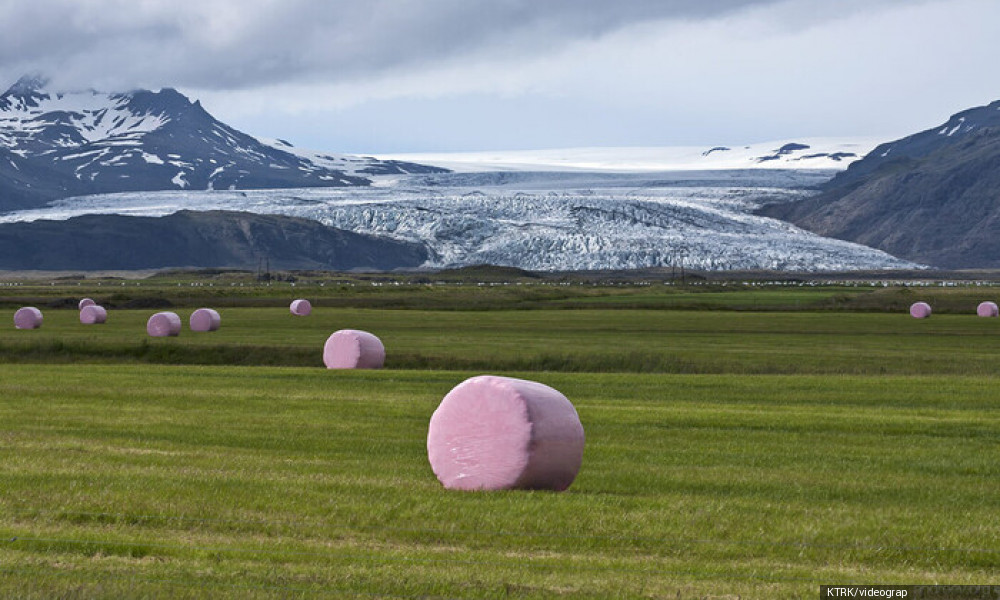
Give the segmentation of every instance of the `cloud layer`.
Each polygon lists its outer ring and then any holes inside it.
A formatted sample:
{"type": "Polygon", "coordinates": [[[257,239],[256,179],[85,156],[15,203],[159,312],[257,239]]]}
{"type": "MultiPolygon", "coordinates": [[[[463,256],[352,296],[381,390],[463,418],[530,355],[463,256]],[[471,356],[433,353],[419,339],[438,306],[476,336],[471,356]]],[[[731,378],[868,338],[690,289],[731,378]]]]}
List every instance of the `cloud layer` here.
{"type": "Polygon", "coordinates": [[[426,151],[602,145],[729,144],[799,136],[902,134],[943,121],[951,112],[1000,98],[1000,81],[993,61],[1000,55],[1000,4],[994,0],[655,0],[205,0],[181,3],[161,0],[0,0],[0,77],[12,82],[24,72],[45,73],[59,88],[116,90],[173,86],[199,98],[217,116],[254,134],[288,138],[299,145],[350,151],[426,151]]]}
{"type": "Polygon", "coordinates": [[[708,19],[750,6],[768,4],[770,0],[545,0],[375,0],[353,1],[300,0],[203,0],[179,3],[174,0],[100,0],[84,2],[73,0],[0,1],[0,22],[5,24],[0,46],[4,73],[10,78],[24,72],[48,72],[55,82],[68,86],[153,87],[172,86],[219,90],[246,89],[275,84],[360,80],[388,71],[418,68],[440,61],[491,56],[513,58],[554,51],[574,40],[595,38],[635,23],[666,19],[708,19]]]}

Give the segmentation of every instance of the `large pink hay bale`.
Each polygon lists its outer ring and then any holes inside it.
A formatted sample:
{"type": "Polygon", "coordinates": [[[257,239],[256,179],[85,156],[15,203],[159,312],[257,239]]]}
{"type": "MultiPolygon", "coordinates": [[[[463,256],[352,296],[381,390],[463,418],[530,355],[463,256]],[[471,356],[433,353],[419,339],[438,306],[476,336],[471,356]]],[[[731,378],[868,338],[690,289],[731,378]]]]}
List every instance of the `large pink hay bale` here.
{"type": "Polygon", "coordinates": [[[436,476],[446,489],[473,490],[540,489],[560,491],[569,487],[581,467],[584,444],[584,430],[574,407],[562,393],[541,383],[505,377],[484,375],[470,378],[453,388],[444,398],[430,420],[427,443],[429,461],[436,476]]]}
{"type": "Polygon", "coordinates": [[[914,318],[921,319],[930,317],[932,312],[931,306],[928,303],[920,301],[922,302],[917,302],[911,305],[910,310],[910,315],[914,318]]]}
{"type": "Polygon", "coordinates": [[[176,336],[180,333],[182,325],[181,319],[176,313],[170,312],[160,312],[151,316],[147,322],[147,334],[153,337],[159,337],[176,336]]]}
{"type": "Polygon", "coordinates": [[[305,299],[296,299],[290,304],[290,313],[297,316],[307,316],[311,314],[312,307],[310,301],[305,299]]]}
{"type": "Polygon", "coordinates": [[[977,306],[977,315],[980,317],[996,317],[1000,316],[1000,309],[997,304],[991,301],[984,301],[977,306]]]}
{"type": "Polygon", "coordinates": [[[42,326],[43,316],[40,310],[35,307],[22,307],[15,312],[14,319],[14,324],[17,329],[36,329],[42,326]]]}
{"type": "Polygon", "coordinates": [[[213,309],[209,308],[199,308],[192,313],[189,319],[189,326],[192,331],[202,332],[217,331],[221,324],[221,317],[219,313],[213,309]]]}
{"type": "Polygon", "coordinates": [[[377,369],[383,367],[385,359],[385,347],[379,338],[368,332],[357,330],[345,329],[333,333],[327,340],[324,346],[323,357],[324,363],[328,369],[377,369]]]}
{"type": "Polygon", "coordinates": [[[107,318],[107,310],[100,305],[92,304],[83,307],[80,311],[79,316],[80,322],[83,324],[102,324],[106,322],[107,318]]]}
{"type": "Polygon", "coordinates": [[[89,298],[84,298],[79,301],[78,306],[78,310],[82,310],[84,308],[88,306],[94,305],[97,303],[93,299],[89,298]]]}

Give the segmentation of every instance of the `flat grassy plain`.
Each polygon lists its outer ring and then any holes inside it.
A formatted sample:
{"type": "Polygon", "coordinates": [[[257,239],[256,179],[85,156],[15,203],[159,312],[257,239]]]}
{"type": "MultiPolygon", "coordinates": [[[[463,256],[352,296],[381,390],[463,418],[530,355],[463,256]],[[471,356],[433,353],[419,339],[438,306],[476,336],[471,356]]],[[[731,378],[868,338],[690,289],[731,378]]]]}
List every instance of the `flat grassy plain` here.
{"type": "MultiPolygon", "coordinates": [[[[310,318],[293,317],[274,301],[223,308],[220,331],[152,340],[143,329],[152,309],[112,310],[104,326],[81,326],[75,310],[46,309],[41,330],[17,332],[9,322],[0,332],[0,596],[28,598],[373,598],[814,598],[821,583],[1000,583],[1000,377],[1000,320],[953,313],[919,321],[883,309],[853,313],[829,308],[854,292],[822,290],[798,298],[798,309],[752,310],[761,298],[740,298],[727,289],[715,309],[638,309],[612,300],[616,293],[558,299],[558,303],[603,297],[609,308],[538,307],[506,310],[415,309],[387,310],[319,304],[310,318]],[[427,464],[425,442],[429,417],[445,393],[467,377],[485,372],[528,378],[556,387],[574,402],[588,435],[583,467],[568,492],[456,492],[442,490],[427,464]],[[387,369],[369,372],[323,370],[320,355],[325,337],[338,328],[362,328],[381,336],[388,349],[387,369]]],[[[212,299],[202,296],[176,310],[183,318],[212,299]]]]}
{"type": "MultiPolygon", "coordinates": [[[[170,364],[229,364],[273,366],[322,366],[322,344],[333,331],[347,328],[362,329],[378,335],[388,347],[386,367],[400,369],[610,372],[774,374],[994,374],[1000,354],[1000,320],[950,314],[919,321],[899,313],[701,311],[683,310],[617,309],[453,311],[315,308],[310,318],[295,317],[285,308],[221,308],[222,326],[218,332],[194,333],[186,330],[191,309],[177,309],[186,329],[176,338],[151,338],[145,335],[145,322],[155,309],[110,311],[106,325],[81,326],[76,310],[45,310],[43,327],[25,332],[9,326],[0,328],[0,359],[9,362],[140,362],[170,364]]],[[[4,318],[9,324],[13,309],[4,318]]]]}

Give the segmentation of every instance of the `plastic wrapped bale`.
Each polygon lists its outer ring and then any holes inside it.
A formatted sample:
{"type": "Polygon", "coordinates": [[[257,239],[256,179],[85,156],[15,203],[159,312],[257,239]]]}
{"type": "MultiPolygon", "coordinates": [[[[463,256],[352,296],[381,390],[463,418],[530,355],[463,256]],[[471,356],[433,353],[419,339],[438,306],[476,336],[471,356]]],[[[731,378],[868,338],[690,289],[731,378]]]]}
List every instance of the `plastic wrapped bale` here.
{"type": "Polygon", "coordinates": [[[221,324],[221,316],[216,310],[209,308],[199,308],[192,313],[189,319],[189,326],[192,331],[201,332],[217,331],[221,324]]]}
{"type": "Polygon", "coordinates": [[[290,313],[297,316],[307,316],[311,314],[312,305],[307,299],[296,299],[290,304],[290,313]]]}
{"type": "Polygon", "coordinates": [[[15,312],[14,319],[14,324],[17,329],[36,329],[41,327],[43,319],[42,312],[35,307],[22,307],[15,312]]]}
{"type": "Polygon", "coordinates": [[[323,357],[324,363],[328,369],[377,369],[383,367],[385,359],[385,348],[380,339],[371,333],[359,330],[345,329],[333,333],[327,340],[324,346],[323,357]]]}
{"type": "Polygon", "coordinates": [[[97,303],[93,299],[89,298],[84,298],[79,301],[78,306],[78,310],[81,310],[88,306],[94,305],[97,303]]]}
{"type": "Polygon", "coordinates": [[[984,301],[977,306],[977,315],[980,317],[996,317],[1000,316],[1000,309],[997,304],[991,301],[984,301]]]}
{"type": "Polygon", "coordinates": [[[585,439],[583,427],[574,406],[562,393],[541,383],[505,377],[484,375],[468,379],[449,391],[431,417],[427,441],[428,457],[434,473],[446,489],[467,490],[540,489],[560,491],[569,487],[581,467],[585,439]]]}
{"type": "Polygon", "coordinates": [[[176,313],[170,312],[160,312],[151,316],[147,322],[147,333],[153,337],[160,337],[175,336],[179,335],[182,325],[181,319],[176,313]]]}
{"type": "Polygon", "coordinates": [[[930,317],[932,312],[931,306],[925,302],[916,302],[910,306],[910,315],[914,318],[921,319],[930,317]]]}
{"type": "Polygon", "coordinates": [[[107,310],[100,305],[92,304],[84,307],[80,310],[79,317],[81,324],[102,324],[106,322],[107,318],[107,310]]]}

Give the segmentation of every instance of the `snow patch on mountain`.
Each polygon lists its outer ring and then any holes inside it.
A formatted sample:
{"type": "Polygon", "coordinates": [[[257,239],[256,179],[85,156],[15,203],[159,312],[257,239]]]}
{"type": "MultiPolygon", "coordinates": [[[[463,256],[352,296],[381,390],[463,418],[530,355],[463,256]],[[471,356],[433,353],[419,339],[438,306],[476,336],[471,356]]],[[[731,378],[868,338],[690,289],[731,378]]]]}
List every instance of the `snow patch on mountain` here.
{"type": "Polygon", "coordinates": [[[361,156],[335,153],[299,148],[284,140],[279,139],[258,137],[260,142],[278,150],[292,154],[322,168],[340,171],[359,177],[369,177],[385,175],[403,175],[418,174],[451,170],[446,167],[432,166],[399,159],[379,159],[372,156],[361,156]]]}

